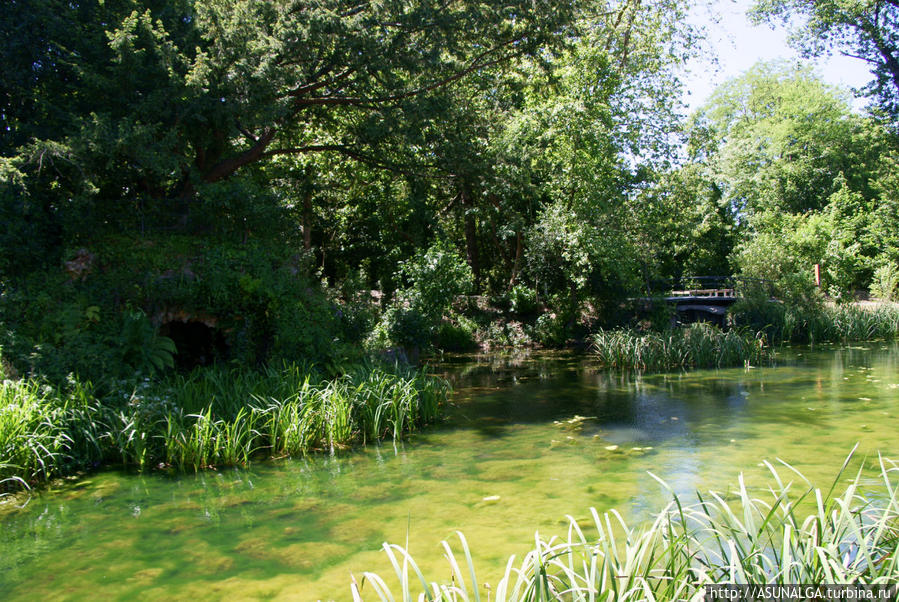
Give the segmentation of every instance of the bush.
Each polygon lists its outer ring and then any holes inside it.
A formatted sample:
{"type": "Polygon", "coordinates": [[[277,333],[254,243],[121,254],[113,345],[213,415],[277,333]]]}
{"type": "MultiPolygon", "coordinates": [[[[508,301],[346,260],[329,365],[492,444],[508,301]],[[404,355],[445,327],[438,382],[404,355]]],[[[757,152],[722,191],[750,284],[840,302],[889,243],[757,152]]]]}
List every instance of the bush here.
{"type": "Polygon", "coordinates": [[[569,331],[567,326],[567,322],[562,316],[551,313],[545,313],[538,317],[533,328],[533,339],[540,344],[547,347],[558,347],[562,346],[567,342],[569,335],[569,331]]]}
{"type": "Polygon", "coordinates": [[[515,315],[519,317],[527,317],[536,314],[539,308],[536,291],[523,285],[515,285],[507,295],[509,306],[509,310],[515,315]]]}
{"type": "Polygon", "coordinates": [[[438,348],[445,351],[463,351],[470,350],[478,346],[474,334],[477,326],[471,321],[463,317],[458,317],[456,323],[445,321],[441,323],[437,329],[434,339],[434,345],[438,348]]]}
{"type": "Polygon", "coordinates": [[[413,258],[401,264],[400,275],[409,283],[408,287],[400,291],[399,296],[413,309],[436,325],[439,320],[448,313],[455,298],[470,291],[473,285],[473,275],[471,269],[464,259],[445,241],[438,241],[425,251],[417,253],[413,258]]]}
{"type": "Polygon", "coordinates": [[[215,331],[221,342],[214,359],[236,360],[250,366],[273,361],[306,359],[323,364],[342,357],[350,344],[362,338],[358,331],[366,327],[365,316],[346,316],[307,275],[306,260],[281,245],[250,240],[242,244],[175,235],[141,238],[107,237],[90,247],[69,252],[66,264],[5,281],[0,301],[0,341],[6,356],[21,374],[40,375],[60,384],[70,372],[92,381],[167,370],[175,362],[189,366],[158,329],[167,324],[198,322],[215,331]]]}
{"type": "Polygon", "coordinates": [[[398,306],[392,306],[385,311],[373,337],[382,347],[395,346],[414,352],[427,348],[430,344],[433,336],[434,325],[430,318],[415,309],[398,306]]]}
{"type": "Polygon", "coordinates": [[[870,294],[874,297],[884,301],[895,301],[899,296],[899,267],[894,263],[885,263],[875,270],[873,279],[870,288],[870,294]]]}
{"type": "Polygon", "coordinates": [[[472,270],[456,251],[443,241],[438,241],[425,251],[402,263],[398,275],[407,282],[407,286],[398,292],[398,299],[384,313],[368,340],[368,347],[373,348],[399,347],[415,355],[421,350],[429,348],[436,337],[444,336],[444,343],[453,347],[472,337],[462,332],[455,332],[452,326],[442,327],[442,319],[450,313],[453,301],[460,295],[469,291],[473,282],[472,270]]]}

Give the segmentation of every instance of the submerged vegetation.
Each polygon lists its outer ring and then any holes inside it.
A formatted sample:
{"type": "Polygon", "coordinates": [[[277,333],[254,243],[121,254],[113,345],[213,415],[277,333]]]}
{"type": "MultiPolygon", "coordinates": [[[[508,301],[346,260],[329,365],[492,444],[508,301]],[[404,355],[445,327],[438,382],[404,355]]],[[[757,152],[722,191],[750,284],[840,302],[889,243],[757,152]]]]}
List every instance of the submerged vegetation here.
{"type": "Polygon", "coordinates": [[[784,476],[771,464],[772,481],[768,487],[750,489],[741,477],[734,492],[699,495],[697,504],[686,504],[676,495],[648,526],[630,527],[616,510],[601,515],[591,508],[592,524],[583,524],[568,516],[567,534],[561,538],[535,534],[534,547],[521,558],[510,557],[503,572],[484,577],[484,567],[475,567],[465,537],[459,532],[461,554],[443,541],[448,570],[438,581],[428,581],[407,550],[396,544],[383,544],[400,586],[393,591],[386,578],[368,571],[351,585],[354,600],[423,600],[447,602],[488,598],[497,602],[628,600],[700,600],[704,585],[727,583],[748,584],[807,584],[844,583],[894,585],[899,571],[899,494],[896,464],[880,458],[881,482],[874,487],[858,474],[846,484],[843,479],[846,463],[829,489],[815,488],[789,465],[784,476]]]}
{"type": "Polygon", "coordinates": [[[170,467],[186,470],[247,464],[251,459],[305,454],[314,451],[331,451],[351,444],[399,439],[438,418],[449,389],[444,381],[420,371],[373,367],[356,369],[339,378],[324,381],[312,371],[292,365],[257,372],[214,369],[200,371],[159,382],[144,381],[131,390],[126,382],[101,395],[91,386],[72,381],[63,390],[25,380],[0,382],[0,490],[32,485],[104,463],[142,468],[170,467]]]}

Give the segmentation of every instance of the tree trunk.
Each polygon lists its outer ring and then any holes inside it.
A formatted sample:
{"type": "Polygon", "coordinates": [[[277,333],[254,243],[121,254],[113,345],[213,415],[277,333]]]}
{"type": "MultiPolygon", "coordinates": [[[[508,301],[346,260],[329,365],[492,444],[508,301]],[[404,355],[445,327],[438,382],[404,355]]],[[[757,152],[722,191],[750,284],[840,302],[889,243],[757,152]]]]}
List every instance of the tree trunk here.
{"type": "Polygon", "coordinates": [[[520,262],[522,254],[522,236],[520,231],[516,233],[516,249],[509,284],[510,289],[515,286],[520,267],[520,262]]]}
{"type": "Polygon", "coordinates": [[[464,228],[466,243],[466,249],[467,259],[474,276],[476,293],[480,291],[480,270],[476,223],[473,211],[474,203],[472,196],[467,186],[463,186],[461,197],[462,205],[464,213],[464,228]]]}
{"type": "Polygon", "coordinates": [[[303,231],[304,249],[307,251],[311,249],[311,231],[312,211],[311,192],[309,192],[304,196],[303,205],[303,231]]]}

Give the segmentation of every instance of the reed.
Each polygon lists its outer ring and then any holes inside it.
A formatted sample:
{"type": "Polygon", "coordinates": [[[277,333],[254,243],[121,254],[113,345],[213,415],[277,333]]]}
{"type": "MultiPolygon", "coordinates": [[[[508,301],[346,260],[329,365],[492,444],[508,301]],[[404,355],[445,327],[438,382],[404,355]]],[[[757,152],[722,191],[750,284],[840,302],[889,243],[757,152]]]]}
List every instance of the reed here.
{"type": "Polygon", "coordinates": [[[159,383],[144,381],[124,390],[122,385],[98,399],[91,387],[72,382],[67,393],[26,381],[1,381],[0,386],[0,491],[21,488],[103,462],[137,467],[140,471],[161,465],[179,470],[198,470],[214,466],[245,465],[253,459],[335,451],[350,445],[401,438],[437,419],[450,390],[446,382],[422,372],[400,367],[365,366],[330,381],[321,380],[316,372],[290,364],[257,372],[215,369],[199,371],[159,383]]]}
{"type": "Polygon", "coordinates": [[[570,516],[566,536],[546,539],[535,533],[533,547],[521,559],[511,556],[492,587],[480,580],[465,538],[459,533],[459,548],[442,541],[448,565],[440,580],[429,582],[405,548],[385,542],[384,548],[399,584],[396,592],[377,573],[367,572],[350,583],[353,600],[425,600],[442,602],[489,599],[497,602],[667,600],[701,600],[703,586],[716,583],[791,584],[857,583],[862,584],[895,584],[899,574],[899,498],[895,464],[880,457],[880,484],[865,489],[859,472],[837,496],[835,491],[849,460],[827,491],[813,487],[787,464],[788,480],[771,464],[772,483],[760,493],[751,493],[741,476],[734,502],[715,492],[701,497],[693,505],[686,505],[672,492],[672,501],[649,524],[632,528],[615,510],[602,514],[591,508],[592,525],[581,525],[570,516]]]}
{"type": "Polygon", "coordinates": [[[730,312],[731,319],[739,326],[764,332],[772,343],[812,343],[861,341],[878,339],[891,340],[899,337],[899,304],[883,304],[873,308],[868,308],[853,304],[831,305],[816,304],[798,305],[771,302],[767,299],[747,298],[734,305],[730,312]]]}
{"type": "Polygon", "coordinates": [[[624,370],[659,371],[698,368],[715,368],[762,362],[769,357],[765,335],[742,329],[721,330],[709,324],[697,323],[686,327],[663,332],[640,333],[629,330],[600,331],[593,336],[592,349],[601,365],[611,368],[624,370]]]}
{"type": "Polygon", "coordinates": [[[48,386],[34,382],[5,380],[0,382],[0,491],[19,487],[52,478],[98,461],[102,454],[101,445],[102,427],[92,421],[99,407],[93,398],[90,385],[70,383],[69,391],[63,394],[48,386]]]}

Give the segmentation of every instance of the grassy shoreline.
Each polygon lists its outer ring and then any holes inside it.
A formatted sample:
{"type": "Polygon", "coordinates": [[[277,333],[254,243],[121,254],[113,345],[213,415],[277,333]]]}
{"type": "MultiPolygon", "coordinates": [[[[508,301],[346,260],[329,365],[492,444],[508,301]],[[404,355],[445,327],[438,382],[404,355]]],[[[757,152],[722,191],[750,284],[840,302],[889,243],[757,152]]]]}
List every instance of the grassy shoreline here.
{"type": "Polygon", "coordinates": [[[438,418],[449,392],[447,383],[418,369],[363,367],[328,382],[293,364],[279,368],[254,371],[207,369],[157,382],[121,383],[100,396],[90,384],[72,380],[64,390],[26,380],[0,382],[0,492],[35,486],[58,477],[108,464],[136,467],[141,470],[152,468],[173,468],[181,471],[246,464],[253,459],[330,452],[356,444],[401,438],[438,418]]]}
{"type": "Polygon", "coordinates": [[[764,361],[771,356],[764,334],[740,329],[723,331],[706,323],[697,323],[686,327],[664,332],[654,332],[642,333],[624,330],[601,331],[593,336],[591,349],[602,366],[620,370],[659,371],[707,368],[720,368],[764,361]]]}
{"type": "Polygon", "coordinates": [[[892,340],[899,337],[899,305],[884,305],[868,308],[855,305],[825,305],[802,309],[769,302],[755,303],[751,300],[745,300],[733,308],[731,329],[723,330],[703,322],[663,331],[639,331],[631,329],[600,330],[590,337],[590,348],[601,365],[614,370],[663,371],[729,367],[762,363],[773,359],[777,346],[792,344],[840,343],[876,340],[892,340]]]}
{"type": "Polygon", "coordinates": [[[773,344],[791,343],[812,344],[828,342],[839,342],[862,341],[880,339],[891,340],[899,337],[899,304],[885,304],[870,306],[854,304],[816,304],[809,307],[795,306],[763,300],[747,298],[737,303],[731,310],[731,318],[735,325],[764,333],[773,344]]]}

